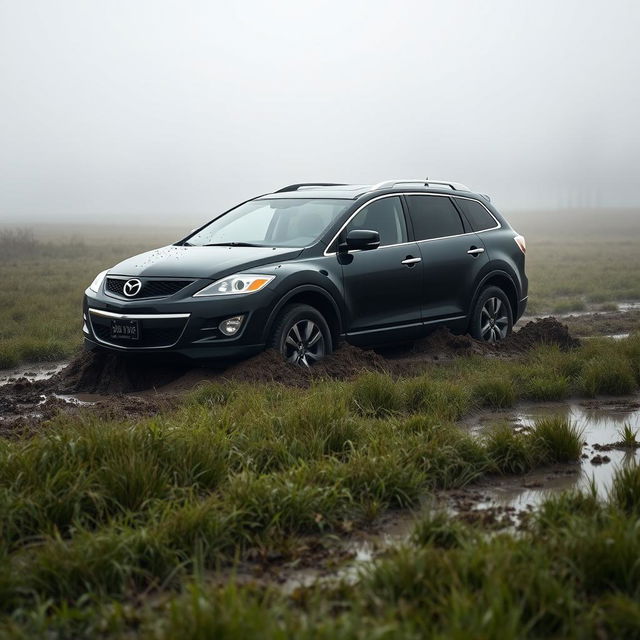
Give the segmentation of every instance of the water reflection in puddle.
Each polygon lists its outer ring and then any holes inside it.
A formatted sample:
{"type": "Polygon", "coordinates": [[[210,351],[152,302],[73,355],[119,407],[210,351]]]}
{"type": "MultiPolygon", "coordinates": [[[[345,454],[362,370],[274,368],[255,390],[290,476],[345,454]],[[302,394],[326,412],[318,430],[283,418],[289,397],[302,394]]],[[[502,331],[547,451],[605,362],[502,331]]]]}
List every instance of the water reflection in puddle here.
{"type": "Polygon", "coordinates": [[[0,371],[0,386],[6,384],[22,379],[26,379],[31,382],[49,379],[64,369],[68,365],[68,361],[48,363],[41,365],[26,365],[13,369],[4,370],[0,371]]]}
{"type": "Polygon", "coordinates": [[[533,472],[517,479],[507,478],[498,480],[495,486],[487,491],[491,500],[477,506],[500,505],[522,509],[540,504],[549,492],[571,489],[588,489],[593,481],[600,497],[605,497],[610,488],[615,471],[621,466],[640,461],[640,449],[610,448],[606,445],[613,445],[621,440],[620,432],[627,424],[635,431],[640,432],[640,403],[627,400],[578,404],[559,404],[525,406],[514,412],[498,412],[483,416],[473,430],[481,433],[489,424],[507,420],[519,429],[533,427],[539,418],[561,415],[571,420],[583,430],[584,454],[580,464],[564,465],[533,472]]]}

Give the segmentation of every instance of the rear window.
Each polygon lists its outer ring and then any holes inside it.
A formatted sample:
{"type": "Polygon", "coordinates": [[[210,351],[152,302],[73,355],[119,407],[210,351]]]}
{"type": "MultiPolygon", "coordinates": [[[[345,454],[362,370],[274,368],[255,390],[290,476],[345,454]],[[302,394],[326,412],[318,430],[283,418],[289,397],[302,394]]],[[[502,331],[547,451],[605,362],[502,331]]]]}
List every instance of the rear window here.
{"type": "Polygon", "coordinates": [[[476,201],[460,198],[456,198],[456,202],[462,210],[470,224],[473,231],[481,231],[494,228],[497,226],[496,221],[483,205],[476,201]]]}
{"type": "Polygon", "coordinates": [[[420,195],[408,195],[407,199],[416,240],[431,239],[456,235],[464,233],[463,225],[459,214],[449,197],[420,195]]]}

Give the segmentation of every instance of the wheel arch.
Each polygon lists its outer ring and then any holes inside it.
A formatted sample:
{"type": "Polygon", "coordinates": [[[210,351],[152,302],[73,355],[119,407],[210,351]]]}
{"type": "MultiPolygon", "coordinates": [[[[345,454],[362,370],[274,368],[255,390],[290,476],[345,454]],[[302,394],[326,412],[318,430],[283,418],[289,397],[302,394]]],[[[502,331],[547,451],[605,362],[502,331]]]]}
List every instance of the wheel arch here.
{"type": "Polygon", "coordinates": [[[490,286],[496,286],[503,290],[509,301],[512,313],[512,317],[514,324],[518,309],[518,290],[512,277],[506,271],[493,271],[484,277],[476,287],[468,315],[468,322],[470,325],[472,318],[474,309],[481,292],[486,288],[490,286]]]}
{"type": "Polygon", "coordinates": [[[315,308],[323,315],[329,327],[334,348],[343,332],[342,325],[342,315],[339,307],[332,295],[327,291],[321,287],[313,285],[304,285],[295,288],[285,294],[278,302],[270,314],[266,324],[263,338],[266,343],[271,333],[275,321],[279,313],[286,305],[295,303],[306,304],[315,308]]]}

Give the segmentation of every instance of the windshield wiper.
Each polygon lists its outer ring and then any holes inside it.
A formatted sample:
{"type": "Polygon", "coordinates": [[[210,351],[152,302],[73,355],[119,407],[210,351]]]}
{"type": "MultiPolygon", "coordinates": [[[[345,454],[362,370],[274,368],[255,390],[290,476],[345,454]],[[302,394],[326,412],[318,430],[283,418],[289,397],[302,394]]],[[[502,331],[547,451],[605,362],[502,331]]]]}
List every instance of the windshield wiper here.
{"type": "Polygon", "coordinates": [[[248,247],[264,247],[265,245],[243,242],[222,242],[220,243],[214,243],[202,245],[203,246],[227,246],[248,247]]]}

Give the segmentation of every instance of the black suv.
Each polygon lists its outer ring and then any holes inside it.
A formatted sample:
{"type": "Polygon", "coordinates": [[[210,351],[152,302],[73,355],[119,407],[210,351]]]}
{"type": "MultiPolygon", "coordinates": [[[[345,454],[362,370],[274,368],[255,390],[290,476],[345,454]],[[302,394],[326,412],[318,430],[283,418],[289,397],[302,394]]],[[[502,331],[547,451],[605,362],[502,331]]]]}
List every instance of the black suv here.
{"type": "Polygon", "coordinates": [[[525,243],[491,204],[488,198],[452,181],[394,180],[371,186],[321,183],[295,184],[248,201],[220,215],[174,244],[133,257],[98,275],[85,293],[83,330],[87,347],[134,353],[167,352],[194,358],[234,358],[253,354],[268,347],[277,348],[288,361],[307,366],[331,352],[341,337],[360,347],[415,340],[441,324],[489,342],[504,339],[525,310],[528,284],[524,271],[525,243]]]}

